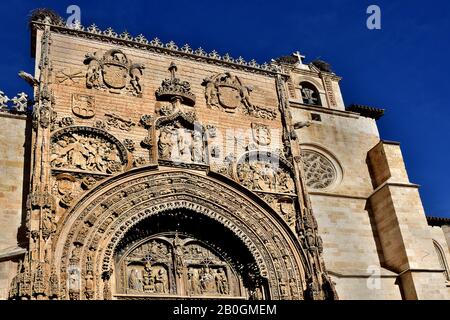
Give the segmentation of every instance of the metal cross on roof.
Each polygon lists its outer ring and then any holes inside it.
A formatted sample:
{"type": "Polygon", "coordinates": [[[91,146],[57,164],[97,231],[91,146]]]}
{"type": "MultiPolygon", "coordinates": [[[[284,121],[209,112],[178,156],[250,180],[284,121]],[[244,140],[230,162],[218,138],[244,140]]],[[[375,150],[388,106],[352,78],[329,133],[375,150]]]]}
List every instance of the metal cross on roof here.
{"type": "Polygon", "coordinates": [[[303,59],[306,57],[303,55],[298,51],[297,51],[293,53],[293,56],[297,57],[299,63],[302,64],[303,64],[303,59]]]}

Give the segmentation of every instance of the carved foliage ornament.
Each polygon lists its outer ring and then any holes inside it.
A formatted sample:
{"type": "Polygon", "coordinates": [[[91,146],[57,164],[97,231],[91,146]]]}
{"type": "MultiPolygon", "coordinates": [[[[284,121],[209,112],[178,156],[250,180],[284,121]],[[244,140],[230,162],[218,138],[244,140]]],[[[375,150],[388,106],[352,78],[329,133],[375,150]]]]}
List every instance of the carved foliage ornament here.
{"type": "Polygon", "coordinates": [[[116,139],[108,133],[98,129],[86,127],[68,127],[58,131],[52,136],[51,159],[51,167],[61,170],[88,172],[106,174],[110,174],[122,171],[127,162],[127,152],[123,145],[116,139]]]}
{"type": "Polygon", "coordinates": [[[111,92],[120,93],[126,91],[133,95],[138,96],[142,95],[142,83],[141,79],[143,74],[143,70],[145,67],[141,64],[132,63],[122,51],[117,49],[111,49],[102,56],[97,52],[95,53],[88,53],[84,61],[88,68],[86,75],[86,87],[91,88],[108,90],[111,92]]]}
{"type": "Polygon", "coordinates": [[[205,87],[205,95],[207,106],[213,109],[223,110],[230,113],[235,113],[238,109],[245,114],[257,117],[271,120],[276,118],[276,111],[272,109],[255,105],[250,102],[250,93],[253,89],[251,87],[243,85],[238,77],[228,72],[224,72],[213,76],[209,78],[204,79],[203,84],[205,87]]]}

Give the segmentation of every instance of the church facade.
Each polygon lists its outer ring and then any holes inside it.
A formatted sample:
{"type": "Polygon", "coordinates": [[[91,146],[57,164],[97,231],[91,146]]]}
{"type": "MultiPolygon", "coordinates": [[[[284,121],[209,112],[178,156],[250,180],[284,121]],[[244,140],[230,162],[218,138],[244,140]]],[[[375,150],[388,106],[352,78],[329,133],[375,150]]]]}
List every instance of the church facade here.
{"type": "Polygon", "coordinates": [[[264,64],[184,46],[106,29],[76,25],[67,27],[55,14],[36,14],[31,22],[33,56],[36,60],[34,75],[20,74],[33,87],[34,99],[22,93],[10,99],[0,91],[0,299],[194,299],[205,298],[266,300],[407,299],[450,299],[449,268],[450,230],[446,219],[427,222],[416,184],[409,181],[398,143],[381,140],[375,123],[384,110],[360,105],[345,107],[339,86],[340,79],[323,60],[305,64],[299,52],[264,64]]]}

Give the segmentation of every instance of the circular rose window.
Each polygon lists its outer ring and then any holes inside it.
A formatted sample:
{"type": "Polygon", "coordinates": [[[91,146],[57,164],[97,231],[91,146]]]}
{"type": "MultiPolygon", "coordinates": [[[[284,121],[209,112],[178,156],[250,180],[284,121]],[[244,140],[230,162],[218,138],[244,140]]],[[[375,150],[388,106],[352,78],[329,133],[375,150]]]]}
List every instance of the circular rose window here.
{"type": "Polygon", "coordinates": [[[305,173],[306,184],[309,188],[316,189],[325,189],[331,186],[337,181],[338,175],[336,168],[332,162],[326,157],[318,152],[311,150],[302,150],[302,160],[305,173]]]}

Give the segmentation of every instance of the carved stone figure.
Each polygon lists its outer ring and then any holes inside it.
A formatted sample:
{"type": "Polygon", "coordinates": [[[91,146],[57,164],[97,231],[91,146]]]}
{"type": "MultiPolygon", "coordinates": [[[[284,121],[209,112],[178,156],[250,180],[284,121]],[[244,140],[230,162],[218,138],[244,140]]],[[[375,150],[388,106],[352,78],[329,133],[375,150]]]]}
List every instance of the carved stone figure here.
{"type": "Polygon", "coordinates": [[[167,160],[172,159],[172,153],[173,147],[175,143],[176,134],[176,130],[174,127],[170,126],[166,126],[161,129],[158,142],[158,146],[159,158],[167,160]]]}
{"type": "Polygon", "coordinates": [[[222,294],[227,295],[229,292],[229,290],[227,278],[223,270],[221,269],[219,269],[216,274],[215,276],[215,280],[218,294],[222,294]]]}
{"type": "Polygon", "coordinates": [[[156,275],[155,278],[155,292],[158,293],[167,293],[167,275],[164,269],[160,269],[156,275]]]}
{"type": "Polygon", "coordinates": [[[129,289],[137,291],[142,291],[142,285],[141,280],[139,276],[139,272],[138,270],[133,268],[132,270],[131,268],[130,274],[128,279],[128,283],[129,289]]]}
{"type": "Polygon", "coordinates": [[[200,282],[201,292],[204,293],[210,294],[212,293],[216,293],[217,291],[215,284],[214,274],[213,276],[212,271],[208,266],[206,266],[201,269],[200,274],[200,282]]]}

